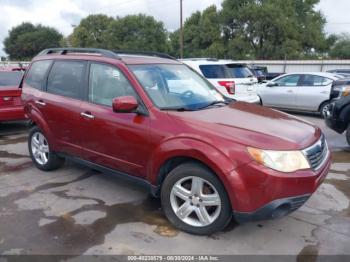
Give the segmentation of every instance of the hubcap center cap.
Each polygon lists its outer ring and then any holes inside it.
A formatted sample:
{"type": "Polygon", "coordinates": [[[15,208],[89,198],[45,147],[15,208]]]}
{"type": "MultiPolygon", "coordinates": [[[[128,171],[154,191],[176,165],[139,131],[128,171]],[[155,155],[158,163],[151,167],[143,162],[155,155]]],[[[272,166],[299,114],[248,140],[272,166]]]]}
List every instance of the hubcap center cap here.
{"type": "Polygon", "coordinates": [[[192,200],[193,205],[199,205],[200,201],[200,198],[198,197],[193,197],[192,200]]]}

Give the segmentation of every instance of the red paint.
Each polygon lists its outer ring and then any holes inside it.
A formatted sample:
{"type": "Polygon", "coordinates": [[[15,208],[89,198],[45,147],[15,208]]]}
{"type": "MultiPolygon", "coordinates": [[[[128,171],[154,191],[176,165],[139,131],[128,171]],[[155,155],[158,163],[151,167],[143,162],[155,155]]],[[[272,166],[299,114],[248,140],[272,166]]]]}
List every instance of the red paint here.
{"type": "MultiPolygon", "coordinates": [[[[85,159],[147,180],[153,184],[157,184],[161,167],[169,160],[176,157],[186,157],[200,161],[213,170],[223,183],[231,200],[232,208],[239,213],[253,211],[271,201],[276,199],[313,193],[329,169],[330,158],[320,172],[305,170],[292,173],[281,173],[256,164],[247,152],[247,146],[273,150],[301,150],[313,144],[322,136],[320,129],[302,120],[280,112],[252,104],[237,102],[225,107],[189,112],[162,111],[155,107],[150,99],[128,68],[128,64],[167,63],[180,63],[176,61],[158,58],[138,57],[125,57],[122,61],[97,56],[81,55],[49,55],[33,59],[81,59],[101,62],[116,66],[122,71],[133,86],[148,111],[148,116],[134,113],[119,113],[111,107],[89,103],[43,92],[24,85],[22,98],[25,102],[25,111],[32,120],[43,129],[54,151],[69,153],[85,159]],[[39,99],[46,103],[45,109],[33,102],[39,99]],[[80,115],[81,111],[92,115],[96,118],[89,119],[80,115]]],[[[127,96],[113,100],[114,109],[130,110],[135,104],[135,100],[127,96]]]]}
{"type": "Polygon", "coordinates": [[[137,109],[138,105],[138,103],[134,96],[126,96],[122,97],[114,98],[112,102],[112,106],[114,111],[117,112],[122,112],[126,113],[131,112],[136,109],[137,109]]]}

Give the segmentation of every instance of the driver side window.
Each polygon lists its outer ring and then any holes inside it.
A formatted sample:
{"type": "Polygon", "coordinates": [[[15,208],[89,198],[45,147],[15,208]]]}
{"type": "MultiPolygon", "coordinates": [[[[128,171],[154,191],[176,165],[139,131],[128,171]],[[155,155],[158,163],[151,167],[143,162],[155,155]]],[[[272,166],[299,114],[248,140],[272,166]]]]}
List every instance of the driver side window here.
{"type": "Polygon", "coordinates": [[[108,106],[112,106],[112,100],[117,97],[124,96],[132,96],[136,97],[136,94],[133,88],[129,82],[123,74],[118,68],[111,66],[102,64],[92,63],[90,67],[89,82],[89,101],[94,103],[108,106]]]}
{"type": "Polygon", "coordinates": [[[284,77],[283,77],[277,80],[276,83],[280,86],[298,86],[298,83],[300,79],[300,75],[289,75],[284,77]]]}

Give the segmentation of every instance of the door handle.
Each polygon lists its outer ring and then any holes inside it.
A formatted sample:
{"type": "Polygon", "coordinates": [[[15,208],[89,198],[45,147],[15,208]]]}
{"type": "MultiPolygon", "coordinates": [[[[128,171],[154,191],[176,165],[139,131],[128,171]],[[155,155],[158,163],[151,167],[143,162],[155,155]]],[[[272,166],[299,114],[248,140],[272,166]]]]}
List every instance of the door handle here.
{"type": "Polygon", "coordinates": [[[37,100],[36,102],[35,100],[35,104],[42,105],[40,106],[44,106],[47,104],[45,102],[41,100],[37,100]]]}
{"type": "Polygon", "coordinates": [[[293,90],[289,90],[286,92],[290,93],[293,93],[293,90]]]}
{"type": "Polygon", "coordinates": [[[94,119],[96,117],[94,116],[89,112],[82,112],[80,115],[83,117],[90,119],[94,119]]]}

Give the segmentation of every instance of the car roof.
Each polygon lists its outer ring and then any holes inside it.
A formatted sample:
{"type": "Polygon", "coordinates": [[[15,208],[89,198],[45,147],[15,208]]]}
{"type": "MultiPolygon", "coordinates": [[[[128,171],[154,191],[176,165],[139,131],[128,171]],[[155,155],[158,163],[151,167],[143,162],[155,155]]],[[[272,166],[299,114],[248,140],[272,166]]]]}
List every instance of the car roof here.
{"type": "Polygon", "coordinates": [[[34,61],[50,59],[75,59],[98,60],[98,61],[109,60],[119,61],[122,63],[130,65],[143,64],[181,64],[178,60],[166,54],[155,52],[131,51],[112,51],[103,49],[85,48],[53,48],[49,49],[45,49],[33,59],[34,61]]]}
{"type": "Polygon", "coordinates": [[[203,65],[219,65],[232,64],[243,65],[247,65],[244,63],[240,62],[236,62],[233,60],[227,60],[221,59],[221,60],[209,58],[189,58],[187,59],[179,59],[179,61],[189,65],[198,65],[196,66],[203,65]]]}
{"type": "Polygon", "coordinates": [[[330,79],[336,80],[340,78],[337,75],[337,74],[326,72],[292,72],[294,73],[289,73],[281,75],[280,77],[290,75],[300,74],[305,75],[313,75],[318,76],[332,78],[330,79]]]}

